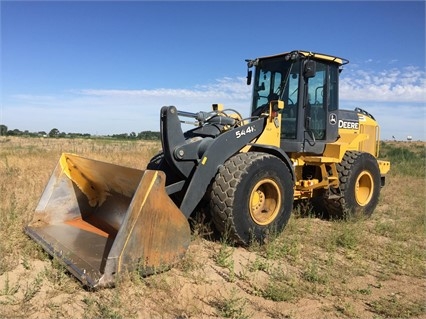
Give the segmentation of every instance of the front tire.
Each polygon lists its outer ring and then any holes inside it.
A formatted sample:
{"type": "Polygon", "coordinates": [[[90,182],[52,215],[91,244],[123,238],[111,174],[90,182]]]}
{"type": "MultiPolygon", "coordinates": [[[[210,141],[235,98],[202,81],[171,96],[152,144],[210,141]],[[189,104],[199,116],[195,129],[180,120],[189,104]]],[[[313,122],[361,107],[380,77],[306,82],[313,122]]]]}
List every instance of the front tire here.
{"type": "Polygon", "coordinates": [[[268,154],[256,152],[238,154],[228,160],[219,170],[212,185],[210,200],[213,221],[217,229],[225,236],[237,243],[247,245],[253,241],[264,241],[269,231],[273,230],[279,232],[284,228],[288,221],[292,210],[294,193],[292,178],[288,167],[283,161],[276,157],[268,154]]]}
{"type": "Polygon", "coordinates": [[[370,217],[378,203],[381,185],[381,179],[380,172],[376,158],[368,153],[353,151],[347,151],[345,154],[341,163],[337,165],[337,170],[339,174],[340,185],[339,189],[332,189],[330,190],[336,199],[327,199],[325,202],[329,215],[336,218],[345,219],[353,217],[370,217]]]}

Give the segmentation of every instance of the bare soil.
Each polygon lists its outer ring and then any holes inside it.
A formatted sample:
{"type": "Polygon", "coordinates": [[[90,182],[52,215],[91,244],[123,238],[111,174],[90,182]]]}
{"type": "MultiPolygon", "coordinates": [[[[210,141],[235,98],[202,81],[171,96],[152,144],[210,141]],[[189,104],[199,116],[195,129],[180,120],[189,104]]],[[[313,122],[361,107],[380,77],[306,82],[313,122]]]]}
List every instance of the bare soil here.
{"type": "MultiPolygon", "coordinates": [[[[193,239],[185,257],[177,266],[167,271],[144,278],[134,273],[129,273],[118,280],[116,287],[91,291],[86,289],[55,260],[48,256],[22,232],[22,228],[29,220],[59,153],[68,146],[44,145],[54,151],[49,152],[39,144],[34,152],[21,142],[19,151],[0,154],[2,206],[1,225],[0,318],[249,318],[426,318],[425,243],[424,233],[425,217],[425,179],[402,176],[393,171],[389,176],[387,184],[382,190],[379,206],[370,219],[348,223],[320,219],[304,213],[296,207],[287,227],[275,240],[265,246],[235,247],[228,245],[214,236],[210,226],[195,222],[193,239]]],[[[135,150],[131,149],[127,155],[122,149],[119,161],[142,166],[146,163],[133,164],[135,150]]],[[[114,156],[100,147],[94,153],[102,159],[114,156]]],[[[84,146],[88,149],[98,147],[97,143],[84,146]]]]}

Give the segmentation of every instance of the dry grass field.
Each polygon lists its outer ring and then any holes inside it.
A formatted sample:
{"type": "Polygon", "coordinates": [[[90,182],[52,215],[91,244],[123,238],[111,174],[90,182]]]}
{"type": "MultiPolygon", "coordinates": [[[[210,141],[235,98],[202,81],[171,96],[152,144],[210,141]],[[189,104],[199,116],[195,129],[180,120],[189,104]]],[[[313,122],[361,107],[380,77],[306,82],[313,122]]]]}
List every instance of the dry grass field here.
{"type": "Polygon", "coordinates": [[[192,241],[186,256],[178,265],[169,271],[144,278],[132,272],[120,279],[115,288],[88,291],[54,259],[50,257],[23,233],[23,228],[30,220],[50,175],[62,152],[71,152],[91,158],[142,169],[150,158],[161,148],[159,142],[26,138],[1,137],[0,145],[0,318],[331,318],[426,318],[425,219],[426,196],[425,187],[425,142],[382,142],[382,154],[393,162],[386,184],[382,191],[378,207],[370,219],[346,222],[317,219],[311,213],[308,205],[296,206],[286,229],[272,241],[262,246],[252,245],[248,249],[230,246],[224,241],[213,238],[210,225],[195,219],[192,241]]]}

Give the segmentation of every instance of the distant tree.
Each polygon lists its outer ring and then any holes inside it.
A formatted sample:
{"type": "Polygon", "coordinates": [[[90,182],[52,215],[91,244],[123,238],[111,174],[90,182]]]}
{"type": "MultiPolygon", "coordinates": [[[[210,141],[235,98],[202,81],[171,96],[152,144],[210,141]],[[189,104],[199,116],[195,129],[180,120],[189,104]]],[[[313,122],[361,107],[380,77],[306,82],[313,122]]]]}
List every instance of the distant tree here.
{"type": "Polygon", "coordinates": [[[121,134],[115,134],[111,137],[118,139],[128,139],[129,137],[128,133],[123,133],[121,134]]]}
{"type": "Polygon", "coordinates": [[[23,133],[18,129],[13,129],[15,130],[11,130],[7,131],[7,135],[12,136],[21,136],[23,133]]]}
{"type": "Polygon", "coordinates": [[[49,133],[49,135],[48,133],[49,137],[58,137],[60,132],[57,128],[53,128],[49,133]]]}
{"type": "Polygon", "coordinates": [[[8,127],[5,125],[1,124],[0,127],[0,136],[4,136],[7,135],[8,127]]]}
{"type": "Polygon", "coordinates": [[[160,137],[160,132],[147,131],[143,131],[139,133],[138,134],[138,139],[149,140],[159,140],[161,136],[160,137]]]}

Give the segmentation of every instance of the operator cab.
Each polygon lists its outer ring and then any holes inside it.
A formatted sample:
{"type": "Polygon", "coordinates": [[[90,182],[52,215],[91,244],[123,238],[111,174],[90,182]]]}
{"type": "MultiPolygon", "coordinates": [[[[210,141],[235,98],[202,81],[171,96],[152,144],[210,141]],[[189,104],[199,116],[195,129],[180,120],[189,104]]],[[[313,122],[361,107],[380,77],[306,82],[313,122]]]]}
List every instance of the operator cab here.
{"type": "MultiPolygon", "coordinates": [[[[253,89],[252,116],[258,116],[265,111],[266,107],[271,100],[281,100],[285,103],[282,111],[281,140],[281,148],[288,152],[302,152],[316,154],[322,154],[326,144],[338,140],[338,79],[341,66],[350,62],[344,59],[317,53],[302,51],[295,51],[247,61],[249,69],[255,65],[253,89]]],[[[248,71],[247,84],[251,84],[251,70],[248,71]]]]}

